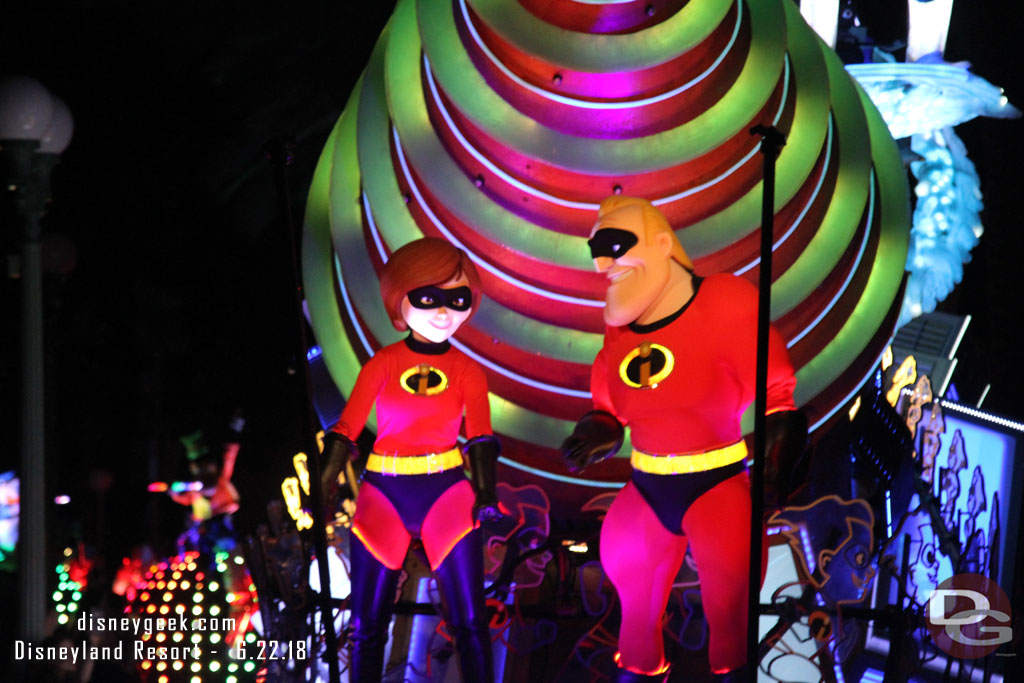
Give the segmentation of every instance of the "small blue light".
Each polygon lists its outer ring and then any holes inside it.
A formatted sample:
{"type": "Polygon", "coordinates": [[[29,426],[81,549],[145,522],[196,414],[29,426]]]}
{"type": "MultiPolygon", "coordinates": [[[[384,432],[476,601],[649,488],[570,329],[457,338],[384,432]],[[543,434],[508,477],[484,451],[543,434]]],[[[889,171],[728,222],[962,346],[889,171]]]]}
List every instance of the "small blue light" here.
{"type": "Polygon", "coordinates": [[[861,679],[861,683],[883,683],[884,679],[884,673],[872,668],[868,668],[862,675],[861,679]]]}
{"type": "Polygon", "coordinates": [[[887,489],[885,493],[886,511],[886,518],[887,536],[891,539],[893,535],[892,522],[892,508],[891,491],[887,489]]]}
{"type": "Polygon", "coordinates": [[[816,564],[815,557],[807,530],[804,526],[800,526],[799,529],[801,543],[809,573],[813,573],[816,569],[816,564]]]}
{"type": "Polygon", "coordinates": [[[959,401],[960,397],[957,389],[955,383],[950,383],[947,390],[945,398],[952,401],[959,401]]]}
{"type": "Polygon", "coordinates": [[[307,357],[307,361],[311,361],[316,358],[322,355],[322,350],[320,346],[314,346],[309,348],[306,355],[307,357]]]}

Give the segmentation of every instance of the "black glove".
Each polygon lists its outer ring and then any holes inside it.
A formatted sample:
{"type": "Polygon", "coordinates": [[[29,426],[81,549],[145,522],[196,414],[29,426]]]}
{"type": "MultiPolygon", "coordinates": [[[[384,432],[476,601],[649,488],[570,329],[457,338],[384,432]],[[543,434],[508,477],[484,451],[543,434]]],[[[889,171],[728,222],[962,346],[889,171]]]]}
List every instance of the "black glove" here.
{"type": "Polygon", "coordinates": [[[584,415],[577,423],[572,434],[562,444],[561,449],[566,466],[573,472],[579,472],[584,468],[614,455],[621,448],[624,437],[624,428],[617,418],[610,413],[600,410],[594,410],[584,415]]]}
{"type": "Polygon", "coordinates": [[[765,511],[769,514],[782,508],[795,488],[794,473],[806,446],[807,430],[807,419],[799,410],[778,412],[767,415],[765,419],[766,433],[766,446],[764,480],[764,489],[765,511]]]}
{"type": "Polygon", "coordinates": [[[500,443],[494,435],[481,435],[467,441],[463,448],[463,453],[470,468],[470,480],[476,497],[472,512],[475,521],[488,522],[500,519],[503,515],[499,508],[496,493],[497,461],[501,451],[500,443]]]}
{"type": "Polygon", "coordinates": [[[349,483],[339,484],[339,475],[343,474],[351,457],[358,455],[358,448],[355,443],[343,435],[333,431],[328,431],[324,437],[324,442],[321,475],[321,486],[322,496],[321,501],[325,514],[329,518],[333,518],[341,502],[355,497],[349,483]]]}

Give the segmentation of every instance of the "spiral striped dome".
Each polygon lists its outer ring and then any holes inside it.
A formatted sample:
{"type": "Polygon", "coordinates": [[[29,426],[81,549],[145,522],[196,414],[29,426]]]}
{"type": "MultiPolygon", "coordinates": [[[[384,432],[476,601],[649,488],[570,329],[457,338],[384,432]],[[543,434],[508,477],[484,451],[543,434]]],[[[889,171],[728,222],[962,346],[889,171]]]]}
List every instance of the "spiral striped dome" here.
{"type": "MultiPolygon", "coordinates": [[[[900,304],[909,228],[907,183],[899,152],[879,114],[833,53],[803,21],[795,4],[786,0],[597,1],[587,0],[400,0],[322,153],[309,195],[304,236],[304,286],[313,325],[329,369],[343,395],[350,393],[361,365],[377,349],[398,339],[380,301],[377,272],[393,250],[421,236],[442,236],[468,252],[479,267],[487,296],[473,319],[452,342],[482,364],[488,376],[493,423],[505,446],[506,465],[559,479],[564,473],[555,449],[580,415],[590,409],[589,368],[602,342],[605,279],[594,272],[586,242],[600,200],[615,192],[648,198],[668,217],[700,273],[735,272],[757,284],[763,158],[749,129],[756,123],[775,125],[788,139],[777,160],[772,319],[787,341],[798,376],[797,399],[814,425],[823,423],[865,379],[889,340],[900,304]]],[[[591,480],[622,480],[629,461],[620,458],[586,475],[591,480]]]]}

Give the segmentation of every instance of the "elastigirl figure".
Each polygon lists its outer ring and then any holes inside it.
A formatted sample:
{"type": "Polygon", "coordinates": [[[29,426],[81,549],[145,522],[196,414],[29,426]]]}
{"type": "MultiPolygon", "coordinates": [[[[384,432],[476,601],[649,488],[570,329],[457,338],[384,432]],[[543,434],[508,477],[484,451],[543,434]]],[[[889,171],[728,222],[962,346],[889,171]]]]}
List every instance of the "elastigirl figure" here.
{"type": "Polygon", "coordinates": [[[359,455],[353,440],[360,434],[370,409],[376,404],[378,431],[373,450],[367,461],[352,526],[351,555],[351,638],[350,681],[357,683],[381,681],[384,650],[398,577],[412,537],[420,538],[437,582],[449,631],[453,638],[463,682],[492,682],[493,661],[483,589],[482,544],[479,522],[500,515],[495,494],[496,462],[501,448],[491,429],[486,380],[481,368],[447,341],[475,311],[481,295],[478,273],[466,254],[442,239],[422,238],[395,251],[381,273],[381,292],[385,306],[397,330],[411,330],[407,339],[380,349],[364,366],[339,420],[325,438],[324,484],[330,501],[339,473],[350,458],[359,455]],[[461,454],[457,442],[464,414],[466,443],[461,454]],[[463,453],[471,469],[470,481],[463,472],[463,453]]]}
{"type": "MultiPolygon", "coordinates": [[[[577,470],[615,454],[622,444],[625,424],[631,427],[633,475],[612,505],[604,521],[600,541],[601,562],[618,592],[622,609],[616,682],[663,681],[668,675],[660,626],[670,590],[689,544],[699,572],[702,600],[709,628],[709,660],[717,681],[744,681],[751,496],[745,462],[747,455],[740,422],[755,393],[757,291],[750,283],[729,274],[695,277],[692,263],[663,215],[646,200],[616,195],[602,202],[589,244],[597,271],[607,274],[604,345],[593,364],[591,386],[595,410],[583,416],[562,447],[569,468],[577,470]]],[[[767,506],[775,509],[780,502],[780,470],[803,450],[807,425],[793,403],[794,373],[780,335],[772,328],[769,353],[768,408],[767,506]]]]}

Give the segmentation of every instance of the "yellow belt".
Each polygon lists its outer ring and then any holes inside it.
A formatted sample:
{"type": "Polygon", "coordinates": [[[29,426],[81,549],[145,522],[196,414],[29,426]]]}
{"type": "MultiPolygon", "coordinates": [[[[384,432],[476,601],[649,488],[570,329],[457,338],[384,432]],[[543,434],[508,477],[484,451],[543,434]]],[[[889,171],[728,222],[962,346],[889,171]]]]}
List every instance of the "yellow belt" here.
{"type": "Polygon", "coordinates": [[[745,442],[741,440],[726,447],[698,453],[657,455],[645,453],[634,449],[631,456],[631,463],[633,468],[643,472],[662,475],[683,474],[707,471],[735,463],[746,458],[747,450],[745,442]]]}
{"type": "Polygon", "coordinates": [[[461,453],[457,447],[444,452],[410,456],[386,455],[371,453],[367,460],[365,470],[388,475],[411,475],[439,473],[462,465],[463,461],[461,453]]]}

